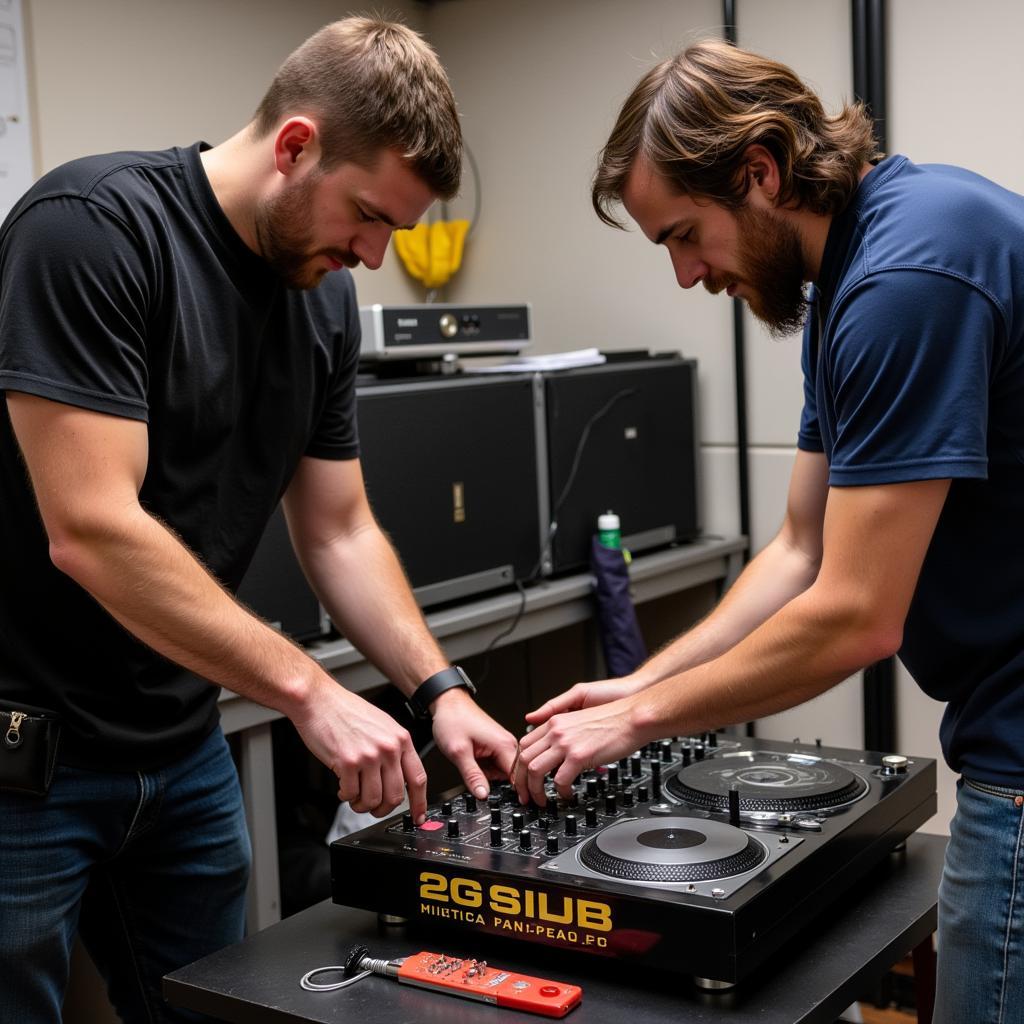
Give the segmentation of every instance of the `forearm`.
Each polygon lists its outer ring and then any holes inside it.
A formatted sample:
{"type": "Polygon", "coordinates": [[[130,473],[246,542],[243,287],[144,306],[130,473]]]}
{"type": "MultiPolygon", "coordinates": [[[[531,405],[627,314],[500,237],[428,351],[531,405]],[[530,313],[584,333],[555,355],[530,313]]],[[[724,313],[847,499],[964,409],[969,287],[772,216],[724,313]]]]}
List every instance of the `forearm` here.
{"type": "Polygon", "coordinates": [[[698,732],[752,720],[790,708],[824,692],[865,665],[895,652],[899,640],[851,605],[825,599],[813,588],[798,596],[719,657],[665,679],[632,697],[632,710],[642,733],[653,732],[662,735],[698,732]]]}
{"type": "Polygon", "coordinates": [[[135,505],[107,517],[101,526],[56,533],[51,539],[51,554],[55,564],[91,594],[107,611],[135,636],[161,654],[201,676],[293,718],[311,704],[315,687],[333,681],[300,649],[241,607],[198,562],[193,554],[167,527],[135,505]]]}
{"type": "Polygon", "coordinates": [[[332,619],[351,642],[406,695],[411,694],[424,679],[447,666],[448,661],[428,629],[394,550],[375,522],[369,520],[323,545],[301,552],[303,569],[332,619]]]}
{"type": "Polygon", "coordinates": [[[747,637],[814,582],[818,566],[796,547],[790,544],[780,534],[750,562],[713,612],[652,657],[634,675],[645,687],[719,658],[747,637]]]}

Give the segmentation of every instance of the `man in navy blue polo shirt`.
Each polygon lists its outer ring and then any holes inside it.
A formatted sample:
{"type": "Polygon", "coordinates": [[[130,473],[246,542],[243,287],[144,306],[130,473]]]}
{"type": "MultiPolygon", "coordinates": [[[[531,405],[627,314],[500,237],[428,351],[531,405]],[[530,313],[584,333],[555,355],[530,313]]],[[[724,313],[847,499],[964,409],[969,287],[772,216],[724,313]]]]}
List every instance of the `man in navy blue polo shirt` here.
{"type": "Polygon", "coordinates": [[[584,767],[611,761],[655,738],[759,718],[810,699],[881,657],[897,654],[927,694],[948,703],[940,732],[945,758],[962,777],[940,896],[937,1022],[959,1023],[1024,1020],[1024,958],[1018,938],[1024,902],[1024,701],[1024,199],[958,167],[916,165],[900,155],[879,161],[868,116],[855,105],[832,117],[788,67],[722,43],[705,40],[650,70],[627,99],[603,153],[592,191],[596,211],[610,225],[618,202],[652,242],[666,246],[680,286],[742,297],[768,327],[783,334],[804,324],[805,401],[785,520],[777,537],[754,559],[715,612],[627,678],[578,685],[527,716],[536,727],[522,742],[520,793],[539,796],[546,771],[563,787],[584,767]]]}

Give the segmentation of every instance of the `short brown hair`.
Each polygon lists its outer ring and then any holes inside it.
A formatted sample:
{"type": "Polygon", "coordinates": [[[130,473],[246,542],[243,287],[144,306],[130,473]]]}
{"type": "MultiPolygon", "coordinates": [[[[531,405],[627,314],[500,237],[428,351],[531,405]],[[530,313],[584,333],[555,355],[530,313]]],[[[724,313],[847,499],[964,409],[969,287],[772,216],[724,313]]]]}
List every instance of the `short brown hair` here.
{"type": "Polygon", "coordinates": [[[415,32],[401,24],[368,17],[350,17],[325,26],[299,46],[283,63],[254,115],[254,131],[259,138],[269,134],[285,116],[302,113],[315,118],[320,128],[323,170],[346,161],[369,166],[382,149],[399,149],[414,171],[435,194],[448,200],[458,192],[462,163],[462,136],[454,98],[444,70],[432,48],[415,32]]]}
{"type": "Polygon", "coordinates": [[[749,183],[744,170],[744,153],[751,144],[764,145],[778,163],[781,177],[780,204],[794,202],[816,213],[833,214],[845,207],[855,191],[864,162],[880,157],[869,116],[861,104],[848,104],[835,116],[827,116],[819,99],[788,66],[718,40],[704,40],[652,68],[644,75],[625,102],[602,154],[592,187],[592,202],[599,218],[610,226],[624,226],[611,210],[621,200],[627,177],[638,156],[643,155],[680,193],[706,198],[733,210],[744,205],[749,183]]]}

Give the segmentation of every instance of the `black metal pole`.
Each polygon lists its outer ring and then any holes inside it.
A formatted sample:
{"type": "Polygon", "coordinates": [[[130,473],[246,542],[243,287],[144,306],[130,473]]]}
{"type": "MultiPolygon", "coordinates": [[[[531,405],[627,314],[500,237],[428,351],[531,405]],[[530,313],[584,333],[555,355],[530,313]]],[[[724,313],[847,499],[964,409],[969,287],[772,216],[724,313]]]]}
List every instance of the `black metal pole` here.
{"type": "MultiPolygon", "coordinates": [[[[745,327],[742,300],[736,298],[733,302],[734,368],[737,438],[738,490],[740,529],[746,540],[742,555],[744,562],[750,559],[750,544],[749,442],[748,437],[746,369],[745,362],[745,327]]],[[[735,0],[723,0],[724,38],[729,43],[737,46],[736,7],[735,0]]],[[[747,722],[746,733],[749,738],[755,736],[755,722],[747,722]]]]}
{"type": "MultiPolygon", "coordinates": [[[[738,492],[740,531],[748,539],[742,555],[745,562],[749,559],[750,517],[749,454],[745,344],[745,326],[742,300],[734,298],[733,307],[734,376],[737,434],[738,492]]],[[[736,45],[738,40],[736,22],[736,0],[723,0],[724,37],[731,45],[736,45]]]]}
{"type": "MultiPolygon", "coordinates": [[[[886,98],[887,85],[886,62],[885,0],[851,0],[854,94],[871,111],[879,150],[887,151],[886,98]]],[[[894,751],[897,743],[896,680],[895,659],[889,658],[867,667],[863,673],[863,704],[864,746],[871,750],[894,751]]]]}

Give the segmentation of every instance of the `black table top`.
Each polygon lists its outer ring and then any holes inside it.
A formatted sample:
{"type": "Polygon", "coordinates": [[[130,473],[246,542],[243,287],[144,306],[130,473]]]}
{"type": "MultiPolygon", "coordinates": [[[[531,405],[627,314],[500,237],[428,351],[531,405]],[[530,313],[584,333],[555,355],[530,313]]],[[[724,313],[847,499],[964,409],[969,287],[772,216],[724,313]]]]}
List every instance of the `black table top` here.
{"type": "Polygon", "coordinates": [[[460,948],[466,936],[409,934],[404,928],[380,926],[375,914],[334,905],[326,901],[164,978],[165,996],[173,1003],[236,1024],[283,1024],[287,1022],[357,1022],[361,1024],[525,1024],[546,1019],[415,989],[374,975],[341,991],[313,993],[300,989],[299,978],[314,967],[343,963],[353,944],[365,943],[374,957],[391,958],[425,950],[485,958],[493,965],[583,986],[583,1003],[565,1019],[571,1024],[622,1021],[641,1016],[643,1024],[830,1024],[870,983],[935,930],[937,890],[947,838],[922,834],[909,837],[905,853],[895,853],[754,974],[729,993],[703,993],[686,977],[642,974],[637,967],[561,958],[544,948],[482,938],[471,948],[460,948]]]}

